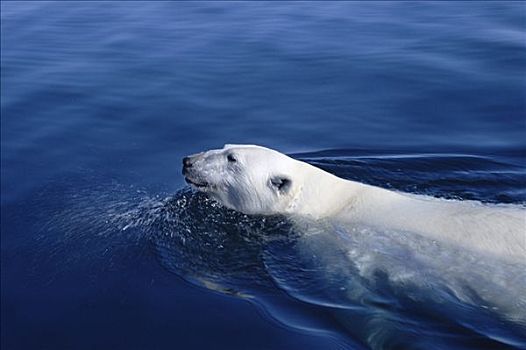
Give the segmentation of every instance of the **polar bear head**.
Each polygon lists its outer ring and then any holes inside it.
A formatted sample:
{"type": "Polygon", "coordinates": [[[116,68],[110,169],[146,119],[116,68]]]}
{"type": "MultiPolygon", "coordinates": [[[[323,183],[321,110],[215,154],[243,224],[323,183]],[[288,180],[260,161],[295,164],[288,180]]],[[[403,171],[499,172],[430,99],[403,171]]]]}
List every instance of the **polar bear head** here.
{"type": "Polygon", "coordinates": [[[251,145],[225,145],[223,149],[211,150],[183,158],[183,174],[187,182],[199,191],[203,191],[227,207],[248,214],[257,214],[268,215],[289,212],[293,206],[295,198],[301,188],[302,180],[301,174],[298,170],[302,163],[276,151],[264,147],[251,145]]]}

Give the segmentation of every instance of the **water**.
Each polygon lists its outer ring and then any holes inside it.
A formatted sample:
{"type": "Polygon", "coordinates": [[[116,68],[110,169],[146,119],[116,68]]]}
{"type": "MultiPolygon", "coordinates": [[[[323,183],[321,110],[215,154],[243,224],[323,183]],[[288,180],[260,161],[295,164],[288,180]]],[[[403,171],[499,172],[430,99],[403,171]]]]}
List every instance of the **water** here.
{"type": "Polygon", "coordinates": [[[248,217],[228,210],[186,188],[179,169],[182,156],[228,143],[256,143],[283,151],[345,178],[419,194],[518,205],[526,204],[526,44],[526,6],[522,3],[315,3],[19,2],[1,2],[1,68],[1,348],[128,348],[320,349],[363,348],[526,348],[526,326],[523,305],[524,276],[522,268],[419,242],[398,232],[371,232],[357,227],[351,237],[335,226],[316,226],[317,234],[304,235],[283,217],[248,217]],[[481,298],[481,286],[519,301],[515,316],[481,298]],[[411,276],[401,282],[393,276],[411,276]]]}

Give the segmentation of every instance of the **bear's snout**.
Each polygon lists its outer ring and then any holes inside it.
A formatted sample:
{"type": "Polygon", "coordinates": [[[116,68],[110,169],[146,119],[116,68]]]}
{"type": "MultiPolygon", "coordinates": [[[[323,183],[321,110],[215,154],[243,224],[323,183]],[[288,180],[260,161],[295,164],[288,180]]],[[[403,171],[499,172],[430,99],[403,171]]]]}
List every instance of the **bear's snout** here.
{"type": "Polygon", "coordinates": [[[192,167],[192,158],[187,156],[183,158],[183,166],[184,168],[188,168],[192,167]]]}
{"type": "Polygon", "coordinates": [[[197,168],[194,166],[200,158],[200,153],[195,155],[185,156],[182,160],[183,167],[182,168],[182,173],[184,176],[186,181],[196,187],[204,187],[208,184],[201,177],[197,168]]]}

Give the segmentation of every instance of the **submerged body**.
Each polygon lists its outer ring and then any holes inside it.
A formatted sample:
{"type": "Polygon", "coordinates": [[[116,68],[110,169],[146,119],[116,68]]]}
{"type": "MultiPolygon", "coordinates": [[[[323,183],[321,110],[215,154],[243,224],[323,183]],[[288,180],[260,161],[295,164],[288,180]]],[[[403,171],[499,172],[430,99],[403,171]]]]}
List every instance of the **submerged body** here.
{"type": "Polygon", "coordinates": [[[340,178],[304,162],[296,160],[276,151],[264,147],[249,145],[227,145],[222,149],[209,151],[185,158],[183,172],[188,182],[228,207],[246,214],[260,214],[264,215],[283,214],[314,219],[329,219],[342,222],[410,232],[435,240],[474,251],[490,253],[506,260],[526,261],[526,210],[520,206],[488,205],[473,201],[446,200],[424,196],[401,193],[340,178]]]}

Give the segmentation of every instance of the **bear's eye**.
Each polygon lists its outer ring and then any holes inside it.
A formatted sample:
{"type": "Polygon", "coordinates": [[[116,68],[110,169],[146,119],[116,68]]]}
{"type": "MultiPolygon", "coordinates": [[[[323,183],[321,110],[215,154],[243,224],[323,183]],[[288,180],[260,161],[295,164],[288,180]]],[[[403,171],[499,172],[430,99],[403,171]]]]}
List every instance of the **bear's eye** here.
{"type": "Polygon", "coordinates": [[[227,157],[228,162],[233,162],[231,163],[237,162],[237,160],[232,154],[228,154],[227,157]]]}

